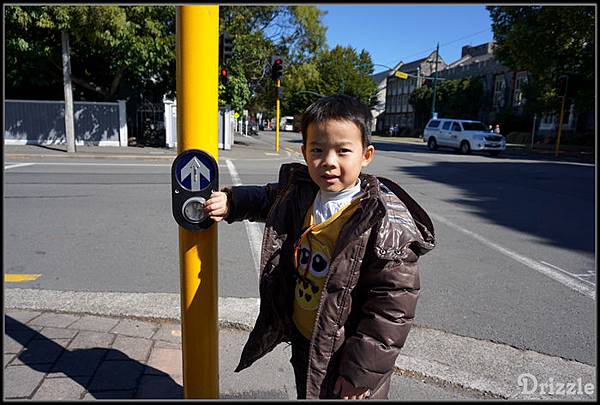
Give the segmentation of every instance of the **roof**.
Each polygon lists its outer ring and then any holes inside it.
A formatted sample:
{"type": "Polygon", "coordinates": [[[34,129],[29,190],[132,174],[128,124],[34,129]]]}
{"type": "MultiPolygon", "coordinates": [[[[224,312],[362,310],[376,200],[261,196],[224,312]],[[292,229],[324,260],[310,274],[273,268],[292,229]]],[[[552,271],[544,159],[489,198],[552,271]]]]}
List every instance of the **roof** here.
{"type": "Polygon", "coordinates": [[[446,69],[450,69],[458,66],[462,66],[469,65],[474,63],[483,62],[489,60],[494,59],[494,54],[486,54],[484,55],[480,55],[476,56],[466,55],[455,61],[447,65],[446,69]]]}

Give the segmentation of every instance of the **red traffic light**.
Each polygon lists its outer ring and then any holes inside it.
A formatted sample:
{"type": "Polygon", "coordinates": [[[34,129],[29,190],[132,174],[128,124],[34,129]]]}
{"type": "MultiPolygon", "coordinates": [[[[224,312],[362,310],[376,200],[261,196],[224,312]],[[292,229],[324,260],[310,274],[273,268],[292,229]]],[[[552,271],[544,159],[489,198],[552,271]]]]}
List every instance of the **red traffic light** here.
{"type": "Polygon", "coordinates": [[[228,72],[226,67],[221,67],[219,73],[219,80],[224,84],[226,84],[228,81],[228,72]]]}
{"type": "Polygon", "coordinates": [[[282,59],[278,59],[280,58],[274,60],[274,64],[278,65],[282,65],[283,62],[282,59]]]}

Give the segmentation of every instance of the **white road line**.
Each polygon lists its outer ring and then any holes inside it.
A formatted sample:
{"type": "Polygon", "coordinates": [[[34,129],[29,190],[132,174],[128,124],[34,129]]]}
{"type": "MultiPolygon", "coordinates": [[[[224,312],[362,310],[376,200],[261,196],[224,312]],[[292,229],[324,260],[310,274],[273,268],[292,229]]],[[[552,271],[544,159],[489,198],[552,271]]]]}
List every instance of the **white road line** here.
{"type": "Polygon", "coordinates": [[[553,279],[570,288],[595,300],[596,296],[595,288],[592,288],[582,282],[584,280],[575,279],[565,275],[549,266],[543,264],[533,259],[524,256],[498,245],[475,233],[461,227],[436,214],[429,214],[436,220],[445,224],[459,231],[468,235],[486,245],[527,266],[553,279]]]}
{"type": "Polygon", "coordinates": [[[581,277],[588,277],[593,275],[593,273],[575,274],[570,272],[550,263],[540,260],[540,262],[551,267],[560,271],[566,274],[581,280],[581,281],[589,284],[593,286],[597,285],[596,284],[587,280],[581,279],[581,277]]]}
{"type": "MultiPolygon", "coordinates": [[[[262,232],[259,225],[254,222],[243,220],[248,236],[251,248],[251,253],[255,264],[255,268],[258,276],[260,276],[260,258],[262,239],[262,232]]],[[[226,164],[233,180],[234,186],[242,185],[239,175],[233,163],[230,159],[225,159],[226,164]]]]}
{"type": "Polygon", "coordinates": [[[32,166],[33,165],[37,163],[23,163],[21,164],[14,164],[9,166],[5,166],[4,169],[6,170],[18,167],[32,166]]]}

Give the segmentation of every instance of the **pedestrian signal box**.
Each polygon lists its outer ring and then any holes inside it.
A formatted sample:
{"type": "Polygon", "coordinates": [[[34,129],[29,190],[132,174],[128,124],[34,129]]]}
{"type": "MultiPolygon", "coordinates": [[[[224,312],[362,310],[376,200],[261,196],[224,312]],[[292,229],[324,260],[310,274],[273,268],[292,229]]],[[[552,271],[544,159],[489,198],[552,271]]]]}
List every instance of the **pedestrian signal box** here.
{"type": "Polygon", "coordinates": [[[177,223],[184,228],[191,231],[201,231],[210,227],[215,222],[206,216],[203,207],[213,191],[218,191],[218,165],[215,159],[209,154],[201,150],[192,149],[184,152],[177,156],[172,165],[172,207],[173,215],[177,223]]]}

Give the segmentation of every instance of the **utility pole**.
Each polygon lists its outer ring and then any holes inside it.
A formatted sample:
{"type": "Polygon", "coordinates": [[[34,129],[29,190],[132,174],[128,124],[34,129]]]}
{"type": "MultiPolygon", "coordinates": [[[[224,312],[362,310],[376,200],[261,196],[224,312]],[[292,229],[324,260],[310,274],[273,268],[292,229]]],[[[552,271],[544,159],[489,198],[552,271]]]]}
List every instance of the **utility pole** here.
{"type": "Polygon", "coordinates": [[[436,48],[436,53],[435,68],[433,84],[432,108],[432,118],[435,118],[436,114],[435,112],[436,92],[436,87],[438,72],[437,65],[438,67],[439,53],[439,41],[436,48]]]}
{"type": "Polygon", "coordinates": [[[69,46],[69,38],[68,33],[64,30],[61,31],[62,47],[63,82],[64,84],[65,110],[65,131],[67,146],[67,152],[72,153],[76,152],[75,140],[74,117],[73,97],[71,77],[70,51],[69,46]]]}
{"type": "MultiPolygon", "coordinates": [[[[207,229],[195,232],[179,226],[179,246],[181,293],[181,315],[184,399],[219,399],[218,284],[217,226],[213,224],[207,229]]],[[[178,155],[190,150],[200,150],[208,154],[218,161],[218,93],[219,5],[178,6],[176,20],[176,70],[178,155]]]]}
{"type": "Polygon", "coordinates": [[[277,152],[278,154],[279,148],[279,141],[280,119],[280,81],[281,80],[277,79],[276,84],[277,97],[276,102],[276,145],[275,152],[277,152]]]}

